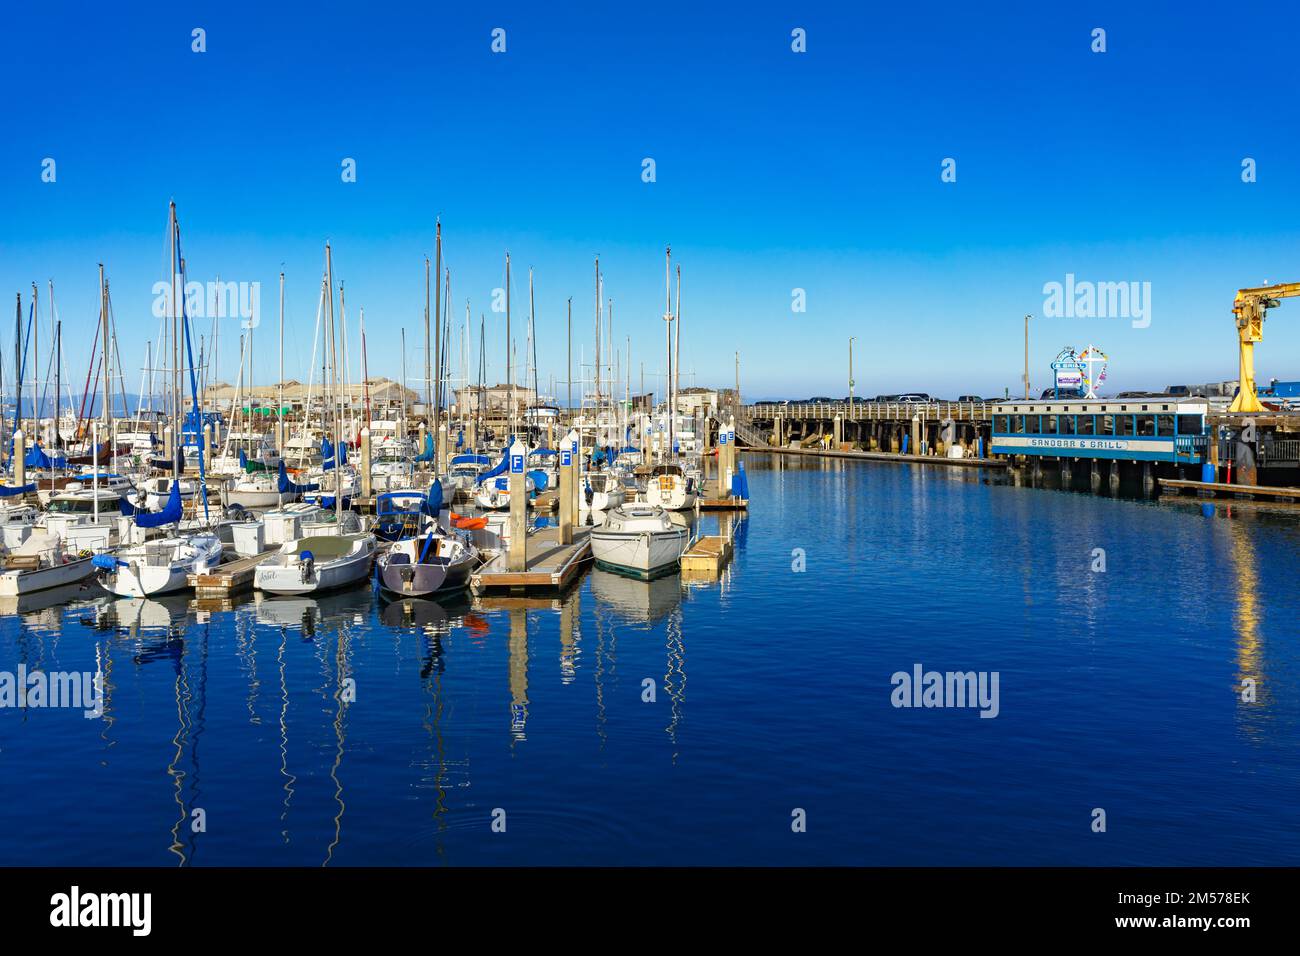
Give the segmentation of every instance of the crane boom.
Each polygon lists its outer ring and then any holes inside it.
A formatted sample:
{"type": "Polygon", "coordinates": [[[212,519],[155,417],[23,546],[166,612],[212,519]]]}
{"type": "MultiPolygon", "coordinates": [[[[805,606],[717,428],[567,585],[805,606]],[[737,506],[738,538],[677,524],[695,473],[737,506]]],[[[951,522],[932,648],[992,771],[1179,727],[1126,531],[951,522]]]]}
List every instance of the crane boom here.
{"type": "Polygon", "coordinates": [[[1239,391],[1229,408],[1230,412],[1259,412],[1264,410],[1256,392],[1253,351],[1255,343],[1262,341],[1262,326],[1268,309],[1278,306],[1280,299],[1300,296],[1300,283],[1285,283],[1258,287],[1239,289],[1236,294],[1233,309],[1239,336],[1239,391]]]}

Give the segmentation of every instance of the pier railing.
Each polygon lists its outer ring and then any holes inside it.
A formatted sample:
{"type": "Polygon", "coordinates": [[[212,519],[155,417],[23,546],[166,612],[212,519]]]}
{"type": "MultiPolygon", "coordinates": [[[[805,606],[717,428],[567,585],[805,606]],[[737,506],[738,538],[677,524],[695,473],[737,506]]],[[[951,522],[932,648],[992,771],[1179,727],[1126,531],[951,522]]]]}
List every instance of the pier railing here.
{"type": "Polygon", "coordinates": [[[897,402],[880,403],[855,401],[851,405],[847,402],[764,404],[742,406],[741,415],[750,420],[771,420],[777,417],[785,419],[813,419],[832,420],[836,417],[849,421],[869,421],[873,420],[906,421],[918,418],[924,421],[990,421],[998,406],[994,402],[929,402],[925,403],[897,402]]]}

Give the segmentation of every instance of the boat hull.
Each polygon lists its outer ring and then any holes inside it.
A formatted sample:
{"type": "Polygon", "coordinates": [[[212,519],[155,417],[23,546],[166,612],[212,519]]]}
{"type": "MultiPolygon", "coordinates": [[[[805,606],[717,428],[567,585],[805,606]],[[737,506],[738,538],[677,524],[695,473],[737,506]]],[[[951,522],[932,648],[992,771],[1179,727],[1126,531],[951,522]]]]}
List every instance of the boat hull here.
{"type": "Polygon", "coordinates": [[[402,597],[419,597],[461,590],[468,586],[474,562],[472,555],[465,555],[461,559],[449,562],[443,560],[421,563],[411,563],[400,560],[400,556],[391,552],[380,558],[377,564],[379,581],[382,589],[391,595],[402,597]]]}
{"type": "Polygon", "coordinates": [[[682,552],[685,548],[689,533],[686,528],[676,527],[668,530],[654,531],[616,531],[599,528],[593,529],[590,535],[592,553],[597,565],[613,571],[645,576],[669,573],[676,568],[682,552]]]}
{"type": "Polygon", "coordinates": [[[63,564],[29,570],[11,570],[0,574],[0,596],[14,597],[81,582],[90,576],[94,570],[91,556],[63,564]]]}

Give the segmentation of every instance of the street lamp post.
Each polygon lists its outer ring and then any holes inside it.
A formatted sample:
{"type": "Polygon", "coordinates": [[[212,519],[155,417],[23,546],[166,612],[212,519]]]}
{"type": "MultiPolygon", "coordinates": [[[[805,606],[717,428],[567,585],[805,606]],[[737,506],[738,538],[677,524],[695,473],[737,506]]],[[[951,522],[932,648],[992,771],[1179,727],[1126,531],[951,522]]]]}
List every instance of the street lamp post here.
{"type": "Polygon", "coordinates": [[[849,347],[848,355],[849,367],[848,383],[849,393],[849,408],[851,414],[853,410],[854,400],[854,387],[853,362],[853,343],[856,338],[851,336],[848,343],[849,347]]]}
{"type": "Polygon", "coordinates": [[[1029,400],[1029,379],[1028,364],[1029,342],[1029,327],[1030,315],[1026,314],[1024,318],[1024,366],[1023,381],[1025,392],[1024,399],[1029,400]]]}

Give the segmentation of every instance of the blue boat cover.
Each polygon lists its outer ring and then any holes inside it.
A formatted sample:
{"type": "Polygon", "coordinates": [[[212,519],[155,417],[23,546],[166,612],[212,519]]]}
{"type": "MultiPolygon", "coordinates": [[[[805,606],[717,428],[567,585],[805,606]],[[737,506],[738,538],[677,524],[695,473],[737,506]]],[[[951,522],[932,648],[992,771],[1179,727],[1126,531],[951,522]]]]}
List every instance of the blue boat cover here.
{"type": "Polygon", "coordinates": [[[180,521],[183,515],[179,482],[173,481],[166,505],[159,512],[142,512],[137,510],[134,516],[137,527],[154,528],[180,521]]]}
{"type": "Polygon", "coordinates": [[[421,463],[433,461],[436,453],[432,436],[426,433],[425,437],[424,450],[417,455],[414,460],[421,463]]]}
{"type": "Polygon", "coordinates": [[[289,479],[283,460],[279,464],[278,494],[302,494],[318,490],[320,486],[314,483],[298,485],[289,479]]]}
{"type": "Polygon", "coordinates": [[[34,482],[21,486],[0,486],[0,497],[5,497],[16,496],[36,491],[37,486],[34,482]]]}

